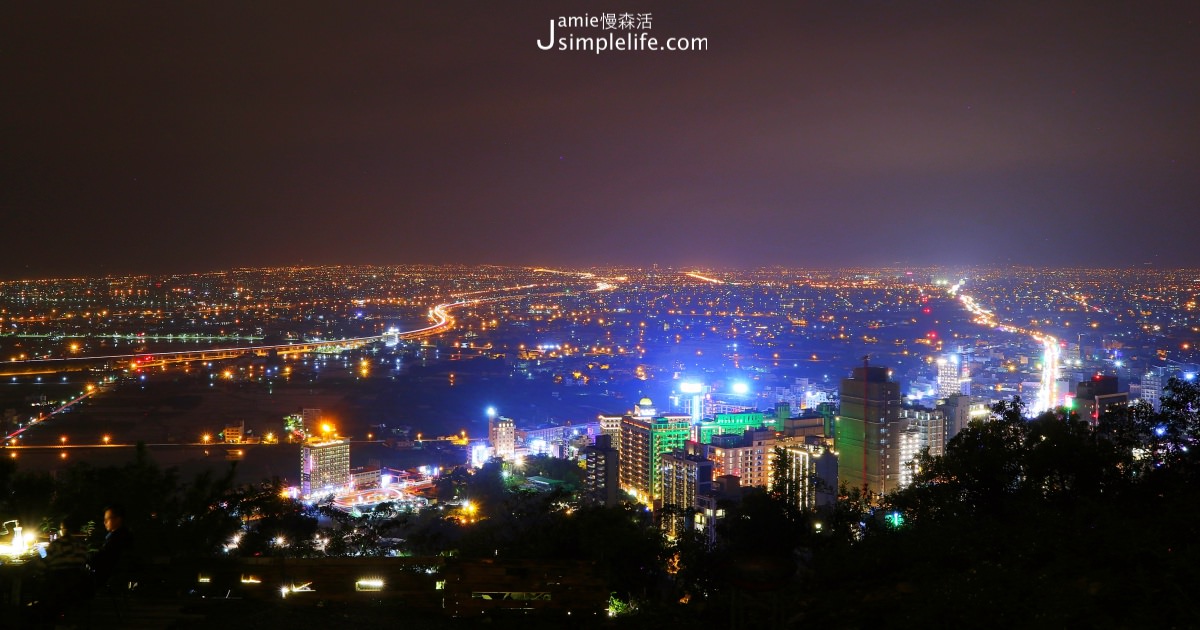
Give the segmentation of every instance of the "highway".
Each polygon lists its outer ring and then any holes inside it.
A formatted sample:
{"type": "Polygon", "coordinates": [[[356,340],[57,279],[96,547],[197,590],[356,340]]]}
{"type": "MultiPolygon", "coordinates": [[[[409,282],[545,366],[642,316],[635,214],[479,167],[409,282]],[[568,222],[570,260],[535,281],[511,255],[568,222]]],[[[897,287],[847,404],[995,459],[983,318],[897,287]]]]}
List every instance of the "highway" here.
{"type": "MultiPolygon", "coordinates": [[[[526,297],[529,293],[484,297],[488,294],[499,294],[546,288],[550,285],[529,284],[453,295],[455,301],[438,304],[429,310],[429,326],[406,331],[388,331],[382,334],[359,337],[323,340],[315,339],[297,343],[250,345],[207,349],[128,354],[99,355],[18,361],[0,362],[0,377],[27,376],[83,371],[99,366],[118,367],[124,363],[131,369],[157,367],[172,364],[231,359],[247,355],[266,356],[274,353],[283,356],[309,353],[328,348],[353,348],[394,338],[399,339],[418,339],[442,333],[454,326],[453,310],[467,306],[526,297]]],[[[599,281],[594,291],[609,289],[613,286],[599,281]]],[[[565,295],[565,292],[545,293],[546,297],[565,295]]]]}
{"type": "Polygon", "coordinates": [[[19,435],[27,429],[34,427],[54,416],[67,410],[74,405],[99,392],[101,388],[89,385],[85,391],[78,396],[56,408],[47,414],[41,415],[16,431],[4,436],[3,441],[8,442],[6,441],[19,435]]]}
{"type": "Polygon", "coordinates": [[[1057,383],[1059,375],[1061,351],[1059,340],[1055,337],[1046,333],[1014,325],[999,322],[992,311],[984,308],[970,296],[960,292],[961,282],[950,287],[950,295],[956,296],[965,309],[974,316],[973,323],[1013,333],[1028,335],[1043,345],[1043,352],[1038,399],[1028,408],[1029,413],[1036,415],[1053,409],[1061,403],[1057,389],[1057,383]]]}
{"type": "MultiPolygon", "coordinates": [[[[435,305],[429,311],[430,325],[403,332],[391,329],[380,335],[324,340],[312,340],[300,343],[241,346],[198,350],[93,356],[6,362],[0,372],[0,376],[19,376],[89,370],[99,364],[107,364],[113,367],[125,364],[132,370],[174,364],[229,359],[247,355],[266,356],[274,353],[280,356],[309,353],[324,348],[352,348],[393,339],[418,339],[440,334],[454,327],[455,321],[451,311],[464,307],[528,297],[534,289],[552,288],[552,285],[531,284],[452,295],[454,301],[435,305]],[[516,295],[506,294],[514,291],[523,291],[516,295]]],[[[103,389],[89,384],[86,390],[76,397],[4,437],[5,444],[28,429],[40,425],[103,389]]],[[[615,285],[596,280],[596,286],[588,291],[594,292],[611,290],[615,285]]],[[[569,295],[568,290],[540,294],[544,297],[569,295]]]]}

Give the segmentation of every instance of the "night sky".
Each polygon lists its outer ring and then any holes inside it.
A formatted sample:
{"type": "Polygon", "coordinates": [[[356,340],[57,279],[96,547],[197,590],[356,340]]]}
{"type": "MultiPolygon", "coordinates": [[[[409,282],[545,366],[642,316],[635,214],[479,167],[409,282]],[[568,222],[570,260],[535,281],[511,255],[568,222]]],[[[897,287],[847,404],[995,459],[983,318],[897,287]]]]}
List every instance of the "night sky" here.
{"type": "MultiPolygon", "coordinates": [[[[1,277],[219,270],[238,266],[333,263],[480,263],[552,265],[793,266],[980,264],[1200,267],[1200,2],[783,1],[777,2],[610,0],[539,2],[30,2],[7,2],[0,10],[1,277]],[[585,14],[650,13],[652,37],[708,37],[708,51],[540,51],[552,18],[585,14]]],[[[558,29],[556,37],[608,35],[600,28],[558,29]]]]}

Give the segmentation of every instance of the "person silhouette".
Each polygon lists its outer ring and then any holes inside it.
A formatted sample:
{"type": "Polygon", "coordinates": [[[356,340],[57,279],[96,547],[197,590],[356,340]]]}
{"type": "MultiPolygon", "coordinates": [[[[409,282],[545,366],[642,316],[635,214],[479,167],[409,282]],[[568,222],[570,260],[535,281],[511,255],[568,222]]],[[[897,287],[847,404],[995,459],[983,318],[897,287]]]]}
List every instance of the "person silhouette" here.
{"type": "Polygon", "coordinates": [[[88,563],[92,570],[97,586],[104,586],[125,560],[133,544],[133,537],[125,523],[125,512],[123,507],[117,504],[111,504],[105,509],[103,522],[107,533],[101,547],[93,553],[88,563]]]}

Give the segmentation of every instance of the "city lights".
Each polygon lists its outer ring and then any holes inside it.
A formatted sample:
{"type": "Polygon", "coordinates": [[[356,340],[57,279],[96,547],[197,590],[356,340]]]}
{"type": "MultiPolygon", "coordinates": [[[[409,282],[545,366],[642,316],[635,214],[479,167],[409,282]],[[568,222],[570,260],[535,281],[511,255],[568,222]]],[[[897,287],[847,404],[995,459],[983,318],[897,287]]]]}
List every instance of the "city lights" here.
{"type": "Polygon", "coordinates": [[[355,591],[377,592],[382,591],[384,586],[384,581],[380,578],[362,578],[356,581],[355,586],[355,591]]]}
{"type": "Polygon", "coordinates": [[[0,615],[5,627],[594,627],[1194,628],[1200,434],[1200,2],[657,2],[89,3],[25,2],[3,12],[5,178],[0,186],[0,511],[0,615]]]}

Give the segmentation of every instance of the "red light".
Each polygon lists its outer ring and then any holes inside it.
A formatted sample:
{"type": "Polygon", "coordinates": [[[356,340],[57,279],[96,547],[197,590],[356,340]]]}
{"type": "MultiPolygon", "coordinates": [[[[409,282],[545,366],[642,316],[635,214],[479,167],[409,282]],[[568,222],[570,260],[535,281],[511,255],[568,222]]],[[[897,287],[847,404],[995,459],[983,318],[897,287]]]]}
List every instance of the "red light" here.
{"type": "Polygon", "coordinates": [[[922,309],[922,312],[925,314],[931,314],[931,308],[927,307],[926,307],[922,309]]]}
{"type": "Polygon", "coordinates": [[[927,335],[928,338],[935,338],[937,337],[937,333],[933,331],[930,331],[927,335]]]}

